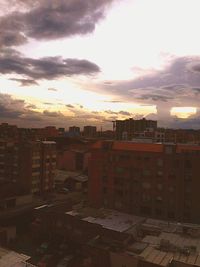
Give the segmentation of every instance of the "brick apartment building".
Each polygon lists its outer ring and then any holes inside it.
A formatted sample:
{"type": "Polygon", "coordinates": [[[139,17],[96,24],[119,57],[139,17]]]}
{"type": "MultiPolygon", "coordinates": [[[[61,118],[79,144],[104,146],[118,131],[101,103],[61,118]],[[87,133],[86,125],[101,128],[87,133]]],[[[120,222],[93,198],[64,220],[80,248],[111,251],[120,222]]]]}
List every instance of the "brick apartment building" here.
{"type": "Polygon", "coordinates": [[[9,141],[3,138],[0,142],[0,178],[1,182],[6,184],[11,183],[15,183],[19,190],[23,194],[27,194],[31,193],[36,194],[41,194],[45,192],[51,191],[53,189],[55,169],[56,167],[56,142],[40,141],[29,141],[19,142],[9,141]]]}
{"type": "Polygon", "coordinates": [[[148,144],[114,141],[116,142],[103,141],[99,141],[93,146],[89,167],[89,200],[91,204],[96,207],[105,207],[117,209],[117,210],[143,216],[174,221],[196,222],[200,223],[200,198],[199,194],[200,182],[199,176],[200,156],[200,146],[194,145],[152,144],[148,144]]]}
{"type": "Polygon", "coordinates": [[[147,120],[144,118],[140,120],[136,120],[131,118],[130,119],[122,120],[118,120],[113,122],[113,127],[115,131],[115,136],[116,140],[132,140],[133,137],[135,132],[143,132],[147,130],[156,130],[157,128],[157,121],[149,120],[147,120]]]}

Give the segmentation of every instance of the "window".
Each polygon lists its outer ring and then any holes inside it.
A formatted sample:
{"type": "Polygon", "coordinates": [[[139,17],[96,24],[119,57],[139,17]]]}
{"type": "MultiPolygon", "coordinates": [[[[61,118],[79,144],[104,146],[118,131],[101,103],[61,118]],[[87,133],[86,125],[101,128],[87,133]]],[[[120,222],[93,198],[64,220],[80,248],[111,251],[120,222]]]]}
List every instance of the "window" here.
{"type": "Polygon", "coordinates": [[[161,191],[163,189],[163,185],[161,184],[157,184],[157,189],[161,191]]]}
{"type": "Polygon", "coordinates": [[[156,202],[159,203],[161,203],[163,200],[161,196],[157,196],[156,198],[156,202]]]}
{"type": "Polygon", "coordinates": [[[156,215],[158,216],[162,216],[162,210],[160,209],[156,209],[155,212],[156,215]]]}
{"type": "Polygon", "coordinates": [[[192,207],[191,202],[190,200],[185,200],[184,203],[184,207],[186,210],[191,209],[191,205],[192,207]]]}
{"type": "Polygon", "coordinates": [[[37,168],[32,168],[32,172],[40,172],[40,168],[36,167],[37,168]]]}
{"type": "Polygon", "coordinates": [[[161,159],[157,159],[157,166],[162,167],[163,165],[163,160],[161,159]]]}
{"type": "Polygon", "coordinates": [[[143,176],[150,176],[151,173],[150,170],[143,170],[143,176]]]}
{"type": "Polygon", "coordinates": [[[172,193],[176,190],[175,189],[174,186],[169,186],[169,192],[172,193]]]}
{"type": "Polygon", "coordinates": [[[192,174],[188,172],[186,172],[184,176],[185,181],[191,181],[192,179],[192,174]]]}
{"type": "Polygon", "coordinates": [[[151,215],[151,208],[150,207],[142,206],[141,205],[140,210],[143,215],[151,215]]]}
{"type": "Polygon", "coordinates": [[[171,146],[166,146],[165,149],[165,153],[168,154],[172,154],[173,150],[171,146]]]}
{"type": "Polygon", "coordinates": [[[117,191],[116,189],[116,193],[119,197],[123,197],[123,190],[118,189],[117,191]]]}
{"type": "Polygon", "coordinates": [[[185,160],[185,168],[189,169],[192,168],[192,164],[190,160],[186,159],[188,160],[185,160]]]}
{"type": "Polygon", "coordinates": [[[143,188],[146,189],[150,189],[151,188],[151,184],[147,182],[143,182],[142,185],[143,188]]]}
{"type": "Polygon", "coordinates": [[[145,156],[144,159],[144,161],[148,162],[149,160],[150,162],[150,158],[147,156],[145,156]]]}
{"type": "Polygon", "coordinates": [[[169,211],[168,214],[168,218],[170,219],[174,219],[175,217],[175,215],[173,211],[169,211]]]}
{"type": "Polygon", "coordinates": [[[190,220],[191,214],[190,216],[190,211],[184,211],[183,216],[185,220],[190,220]]]}
{"type": "Polygon", "coordinates": [[[105,187],[103,187],[103,194],[106,194],[107,192],[107,188],[105,187]]]}
{"type": "Polygon", "coordinates": [[[160,177],[163,176],[163,172],[161,171],[157,171],[157,175],[160,177]]]}
{"type": "Polygon", "coordinates": [[[191,187],[185,187],[185,194],[190,194],[192,190],[191,191],[191,187]]]}
{"type": "Polygon", "coordinates": [[[122,206],[123,206],[121,201],[119,200],[115,200],[115,208],[118,209],[122,208],[122,206]]]}
{"type": "Polygon", "coordinates": [[[120,160],[129,160],[130,159],[130,155],[128,154],[122,154],[119,156],[120,160]]]}
{"type": "Polygon", "coordinates": [[[143,202],[147,202],[151,201],[151,196],[148,194],[143,193],[142,196],[142,200],[143,202]]]}
{"type": "Polygon", "coordinates": [[[114,181],[115,185],[123,185],[124,181],[125,180],[121,177],[114,177],[114,181]]]}
{"type": "Polygon", "coordinates": [[[107,182],[108,178],[105,174],[103,177],[102,175],[102,180],[103,182],[107,182]]]}
{"type": "Polygon", "coordinates": [[[122,173],[126,170],[125,169],[121,167],[117,167],[116,170],[117,173],[122,173]]]}
{"type": "Polygon", "coordinates": [[[173,173],[172,173],[168,175],[168,178],[171,179],[175,179],[176,177],[177,176],[173,173]]]}

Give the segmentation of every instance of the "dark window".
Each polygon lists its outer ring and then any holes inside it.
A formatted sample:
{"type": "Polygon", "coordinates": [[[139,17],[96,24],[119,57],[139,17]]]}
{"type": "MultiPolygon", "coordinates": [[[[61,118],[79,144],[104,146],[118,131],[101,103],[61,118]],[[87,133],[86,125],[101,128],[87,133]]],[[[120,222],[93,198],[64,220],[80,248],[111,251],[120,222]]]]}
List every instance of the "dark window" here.
{"type": "Polygon", "coordinates": [[[105,174],[103,177],[102,175],[102,180],[103,182],[107,182],[108,178],[105,174]]]}
{"type": "Polygon", "coordinates": [[[185,160],[185,167],[188,169],[192,168],[192,164],[190,160],[185,160]]]}
{"type": "Polygon", "coordinates": [[[144,215],[151,215],[151,208],[150,207],[142,206],[140,209],[141,213],[144,215]]]}
{"type": "Polygon", "coordinates": [[[173,211],[169,211],[168,214],[168,218],[170,219],[174,219],[175,217],[175,215],[173,211]]]}
{"type": "Polygon", "coordinates": [[[107,188],[105,187],[103,187],[103,194],[106,194],[107,192],[107,188]]]}
{"type": "Polygon", "coordinates": [[[120,177],[114,177],[114,181],[115,185],[123,185],[124,182],[124,178],[120,177]]]}
{"type": "Polygon", "coordinates": [[[162,210],[161,209],[157,209],[156,208],[155,213],[157,216],[161,216],[162,214],[162,210]]]}

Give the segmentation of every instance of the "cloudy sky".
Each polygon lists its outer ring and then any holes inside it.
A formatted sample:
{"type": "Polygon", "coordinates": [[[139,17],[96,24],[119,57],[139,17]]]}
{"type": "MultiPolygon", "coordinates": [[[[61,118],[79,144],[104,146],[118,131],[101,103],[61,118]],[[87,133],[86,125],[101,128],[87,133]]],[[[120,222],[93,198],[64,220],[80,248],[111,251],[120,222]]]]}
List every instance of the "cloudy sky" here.
{"type": "Polygon", "coordinates": [[[105,129],[112,129],[111,120],[143,117],[157,119],[160,126],[182,128],[199,128],[200,122],[200,37],[199,32],[200,18],[199,14],[200,6],[200,0],[31,0],[0,0],[1,7],[0,14],[0,122],[7,122],[21,126],[38,127],[53,125],[64,127],[75,125],[96,125],[105,129]]]}

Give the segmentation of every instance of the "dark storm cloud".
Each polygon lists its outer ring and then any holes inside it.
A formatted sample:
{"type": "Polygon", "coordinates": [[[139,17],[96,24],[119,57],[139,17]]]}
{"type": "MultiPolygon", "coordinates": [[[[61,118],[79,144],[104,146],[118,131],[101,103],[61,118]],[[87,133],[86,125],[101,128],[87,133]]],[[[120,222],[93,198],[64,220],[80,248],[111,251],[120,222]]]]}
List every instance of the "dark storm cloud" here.
{"type": "Polygon", "coordinates": [[[108,110],[104,111],[104,112],[110,115],[118,115],[131,116],[132,114],[126,111],[122,111],[116,112],[111,110],[108,110]]]}
{"type": "Polygon", "coordinates": [[[197,95],[198,90],[194,90],[191,88],[200,88],[200,72],[197,71],[200,64],[200,57],[185,57],[181,58],[177,58],[170,63],[164,70],[156,72],[154,74],[142,76],[138,78],[132,80],[126,81],[120,81],[106,85],[103,83],[96,85],[96,90],[111,94],[117,98],[125,102],[128,101],[136,101],[141,100],[141,104],[159,105],[165,109],[165,107],[169,108],[169,106],[186,106],[190,106],[199,105],[200,98],[197,95]]]}
{"type": "Polygon", "coordinates": [[[23,35],[17,32],[9,30],[10,31],[6,31],[1,29],[0,32],[0,47],[3,46],[7,47],[12,46],[18,46],[24,44],[26,41],[27,43],[27,38],[23,35]]]}
{"type": "Polygon", "coordinates": [[[192,89],[196,94],[200,94],[200,88],[196,87],[197,88],[192,88],[192,89]]]}
{"type": "Polygon", "coordinates": [[[0,103],[0,110],[1,118],[9,118],[7,119],[12,118],[19,118],[21,114],[21,112],[16,110],[8,109],[4,104],[0,103]]]}
{"type": "Polygon", "coordinates": [[[75,108],[73,105],[69,104],[67,104],[66,107],[71,108],[75,108]]]}
{"type": "Polygon", "coordinates": [[[146,95],[142,95],[141,97],[138,97],[138,99],[145,100],[150,100],[148,99],[155,101],[159,101],[166,102],[171,99],[173,99],[173,97],[164,96],[164,95],[148,94],[144,94],[146,95]]]}
{"type": "Polygon", "coordinates": [[[29,79],[23,79],[11,78],[13,79],[9,79],[20,83],[21,83],[21,86],[25,86],[38,85],[38,84],[35,80],[29,79]]]}
{"type": "Polygon", "coordinates": [[[200,73],[200,62],[198,63],[194,63],[189,66],[189,68],[190,70],[195,72],[200,73]]]}
{"type": "MultiPolygon", "coordinates": [[[[32,80],[32,82],[38,80],[42,79],[46,79],[50,80],[65,76],[67,77],[75,75],[90,75],[96,73],[100,71],[99,67],[95,64],[86,60],[72,59],[64,59],[61,57],[47,57],[39,59],[33,59],[24,57],[19,54],[13,54],[10,56],[6,54],[0,54],[0,74],[19,74],[24,76],[28,78],[32,80]]],[[[21,82],[26,82],[26,79],[21,79],[21,82]]]]}
{"type": "Polygon", "coordinates": [[[113,0],[89,0],[85,1],[81,0],[55,0],[27,1],[16,0],[15,2],[17,10],[20,10],[19,6],[26,3],[25,10],[12,12],[0,17],[0,26],[2,37],[0,40],[0,46],[15,45],[21,44],[26,41],[26,37],[34,38],[38,40],[48,40],[71,36],[74,35],[82,35],[90,33],[95,30],[95,26],[104,16],[107,6],[113,2],[113,0]]]}
{"type": "Polygon", "coordinates": [[[126,111],[121,111],[117,114],[128,116],[131,116],[132,114],[126,111]]]}
{"type": "Polygon", "coordinates": [[[23,100],[18,100],[12,99],[9,95],[3,94],[0,93],[0,110],[1,118],[19,118],[24,112],[24,104],[25,104],[23,100]]]}
{"type": "Polygon", "coordinates": [[[45,116],[50,117],[60,117],[62,115],[63,116],[61,112],[51,112],[47,110],[44,110],[43,113],[45,116]]]}
{"type": "Polygon", "coordinates": [[[36,105],[32,104],[29,104],[25,106],[27,109],[36,109],[37,108],[36,105]]]}

